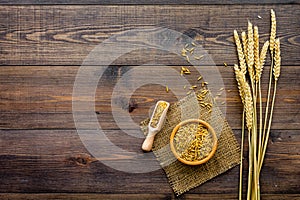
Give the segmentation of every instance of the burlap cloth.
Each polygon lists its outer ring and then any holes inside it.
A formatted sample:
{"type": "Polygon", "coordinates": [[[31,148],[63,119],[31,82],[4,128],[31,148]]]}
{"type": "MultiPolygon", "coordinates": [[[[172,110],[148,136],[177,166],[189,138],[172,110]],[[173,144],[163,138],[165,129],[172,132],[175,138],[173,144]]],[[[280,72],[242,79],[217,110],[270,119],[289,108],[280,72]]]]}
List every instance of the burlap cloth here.
{"type": "MultiPolygon", "coordinates": [[[[205,97],[204,102],[211,103],[212,105],[211,112],[209,108],[199,104],[200,103],[195,96],[201,92],[200,90],[195,93],[193,93],[179,101],[170,105],[167,115],[165,123],[162,129],[155,137],[153,148],[152,150],[167,176],[171,186],[177,196],[191,189],[200,185],[218,175],[226,171],[240,163],[240,149],[232,130],[223,115],[221,111],[213,100],[212,96],[209,92],[205,97]],[[196,166],[192,166],[186,165],[176,160],[170,149],[169,142],[170,136],[173,129],[180,121],[193,118],[199,118],[206,121],[214,128],[218,138],[218,147],[215,154],[207,163],[196,166]]],[[[149,122],[149,118],[141,122],[141,128],[145,135],[147,134],[147,126],[149,122]]]]}

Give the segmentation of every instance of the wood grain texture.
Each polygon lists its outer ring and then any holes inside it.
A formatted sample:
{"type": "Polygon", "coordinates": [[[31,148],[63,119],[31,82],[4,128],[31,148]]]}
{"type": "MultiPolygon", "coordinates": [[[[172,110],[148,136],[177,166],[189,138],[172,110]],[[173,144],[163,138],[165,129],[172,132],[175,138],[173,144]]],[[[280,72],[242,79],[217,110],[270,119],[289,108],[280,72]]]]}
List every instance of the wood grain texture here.
{"type": "MultiPolygon", "coordinates": [[[[299,88],[300,64],[299,54],[300,50],[300,10],[299,1],[290,0],[260,1],[199,1],[193,0],[181,1],[138,1],[120,0],[87,1],[71,0],[34,0],[14,1],[0,0],[0,199],[176,199],[165,175],[162,169],[143,174],[122,172],[105,165],[97,159],[108,159],[105,155],[98,158],[92,156],[81,141],[75,127],[72,110],[72,94],[76,75],[83,61],[96,46],[105,40],[122,32],[136,28],[152,28],[148,33],[167,41],[168,36],[163,31],[152,27],[161,27],[175,30],[191,37],[204,47],[212,57],[224,82],[224,91],[217,100],[221,109],[226,110],[226,118],[240,142],[242,109],[231,65],[238,62],[232,37],[234,28],[239,31],[246,30],[247,20],[258,26],[262,41],[267,41],[270,27],[270,8],[274,9],[277,15],[278,35],[281,39],[282,53],[282,66],[268,148],[261,176],[261,185],[262,199],[300,199],[299,188],[300,132],[299,125],[300,92],[299,88]],[[225,61],[229,67],[222,67],[225,61]]],[[[122,77],[136,66],[146,64],[158,70],[159,75],[166,69],[156,64],[165,65],[177,70],[183,65],[190,65],[179,56],[153,48],[132,51],[116,59],[106,70],[97,85],[95,103],[95,116],[108,139],[116,146],[126,151],[141,154],[142,134],[137,124],[149,115],[149,110],[160,98],[172,102],[178,101],[173,90],[184,87],[179,82],[169,86],[171,91],[166,94],[164,86],[155,84],[145,85],[136,90],[129,99],[122,94],[112,97],[113,90],[122,77]],[[134,125],[122,120],[116,122],[112,116],[112,104],[133,119],[134,125]]],[[[235,167],[227,172],[184,194],[178,199],[237,199],[239,167],[235,167]]],[[[82,108],[80,119],[84,129],[91,129],[91,123],[85,114],[88,109],[82,108]]],[[[117,36],[116,41],[129,43],[138,45],[140,41],[138,37],[127,40],[117,36]]],[[[263,78],[263,93],[267,93],[268,68],[264,68],[263,78]]],[[[193,68],[192,74],[185,78],[192,84],[200,84],[195,81],[199,75],[193,68]]],[[[246,188],[247,153],[245,151],[244,168],[244,193],[246,188]]],[[[163,78],[177,80],[178,76],[157,77],[150,74],[154,83],[163,78]]],[[[142,69],[131,81],[138,81],[146,77],[142,69]]],[[[150,164],[157,163],[151,153],[143,162],[150,164]]],[[[200,71],[209,74],[211,69],[202,62],[200,71]]],[[[124,155],[120,154],[116,162],[121,165],[127,162],[124,155]]],[[[110,53],[103,54],[105,61],[112,58],[110,53]]],[[[183,46],[186,42],[184,38],[179,38],[183,46]]],[[[211,81],[208,87],[213,87],[215,82],[211,81]]],[[[104,68],[100,63],[93,67],[104,68]]]]}
{"type": "Polygon", "coordinates": [[[236,4],[256,4],[254,5],[261,4],[299,4],[299,1],[295,0],[288,0],[290,1],[282,0],[265,0],[261,1],[257,0],[248,1],[242,0],[244,1],[238,0],[225,0],[221,1],[213,0],[179,0],[175,1],[169,0],[153,0],[149,1],[145,0],[100,0],[102,1],[94,0],[87,0],[83,1],[79,0],[17,0],[13,1],[5,0],[0,0],[0,4],[5,5],[75,5],[131,5],[183,5],[187,4],[187,5],[191,4],[196,5],[212,5],[219,4],[217,5],[236,4]]]}
{"type": "MultiPolygon", "coordinates": [[[[2,66],[0,69],[0,97],[1,101],[0,106],[1,115],[0,129],[75,129],[72,111],[72,95],[75,78],[79,68],[78,66],[2,66]]],[[[103,129],[116,129],[118,127],[111,113],[112,109],[111,103],[113,102],[117,107],[127,113],[130,100],[134,100],[138,107],[129,114],[137,124],[148,116],[149,110],[159,99],[163,99],[173,102],[177,101],[176,97],[171,90],[183,89],[183,85],[169,85],[170,93],[165,93],[165,86],[155,85],[161,78],[150,74],[138,76],[131,79],[132,83],[139,81],[139,77],[152,76],[152,81],[154,84],[144,86],[135,91],[130,99],[125,96],[126,92],[122,95],[112,96],[116,84],[121,80],[124,74],[135,68],[128,66],[119,67],[111,66],[106,71],[100,80],[97,87],[95,103],[95,112],[97,112],[98,119],[103,129]]],[[[297,66],[284,66],[282,69],[272,127],[274,129],[299,129],[299,111],[298,111],[300,95],[299,84],[300,68],[297,66]],[[285,113],[290,113],[284,117],[285,113]]],[[[226,106],[226,115],[230,125],[234,128],[239,128],[242,110],[232,67],[217,67],[224,82],[225,92],[218,92],[223,95],[217,99],[221,107],[226,106]],[[226,105],[221,104],[226,101],[226,105]]],[[[191,85],[197,84],[200,88],[201,82],[196,81],[198,76],[197,72],[192,70],[192,75],[185,76],[191,85]]],[[[268,70],[266,67],[263,76],[263,94],[267,94],[268,70]]],[[[164,77],[165,80],[180,80],[181,77],[178,71],[178,75],[169,75],[164,77]]],[[[211,67],[207,67],[201,66],[199,71],[208,74],[211,72],[211,67]]],[[[166,70],[165,67],[153,66],[156,70],[156,74],[159,74],[166,70]]],[[[85,112],[82,112],[82,118],[87,129],[90,125],[89,120],[84,120],[85,112]]],[[[140,70],[143,74],[143,67],[135,67],[140,70]]],[[[213,83],[209,83],[208,88],[213,87],[213,83]]],[[[171,68],[180,70],[180,66],[171,68]]],[[[128,128],[132,125],[122,124],[128,128]]],[[[82,111],[89,111],[89,109],[85,109],[82,111]]],[[[187,90],[182,94],[186,95],[187,90]]],[[[266,98],[263,99],[265,105],[266,98]]],[[[203,80],[207,79],[203,76],[203,80]]]]}
{"type": "MultiPolygon", "coordinates": [[[[8,131],[0,131],[1,151],[1,166],[0,170],[1,180],[0,192],[27,192],[31,193],[40,192],[52,192],[57,193],[74,191],[88,193],[150,193],[155,190],[157,194],[165,194],[172,195],[172,191],[168,184],[164,173],[161,169],[156,171],[145,174],[126,173],[118,171],[103,164],[92,157],[86,150],[77,134],[74,130],[12,130],[8,131]]],[[[261,177],[262,193],[267,194],[298,193],[299,183],[297,178],[299,171],[297,167],[300,163],[299,146],[300,136],[299,131],[272,131],[265,162],[261,177]],[[286,165],[278,165],[278,162],[284,162],[286,165]]],[[[238,166],[221,175],[203,185],[192,190],[191,194],[195,193],[204,194],[227,193],[235,193],[237,186],[236,180],[238,179],[238,166]]],[[[143,139],[130,136],[117,130],[108,130],[104,132],[112,143],[128,151],[134,152],[142,154],[141,147],[143,139]]],[[[120,163],[124,165],[127,161],[121,158],[127,159],[120,153],[119,157],[120,163]]],[[[234,130],[235,135],[240,139],[240,130],[234,130]]],[[[154,157],[144,161],[151,163],[156,162],[154,157]]],[[[247,157],[245,157],[245,167],[247,168],[247,157]]],[[[105,157],[99,157],[98,159],[105,159],[105,157]]]]}
{"type": "MultiPolygon", "coordinates": [[[[208,51],[217,65],[221,65],[225,62],[230,65],[238,62],[235,53],[235,46],[233,42],[233,30],[246,30],[247,18],[259,26],[262,42],[268,39],[270,27],[270,9],[273,8],[276,12],[278,19],[278,35],[281,39],[282,55],[282,65],[300,65],[299,54],[300,44],[299,5],[266,5],[262,6],[248,5],[228,5],[220,6],[216,5],[172,6],[94,6],[0,6],[0,33],[1,54],[0,65],[80,65],[93,48],[98,44],[112,36],[128,30],[139,28],[162,27],[172,29],[185,34],[193,38],[208,51]],[[260,20],[257,15],[262,16],[260,20]]],[[[125,55],[113,62],[119,65],[137,65],[152,62],[174,65],[182,65],[187,63],[169,54],[161,55],[160,51],[153,49],[146,51],[137,51],[133,54],[125,55]]],[[[158,38],[169,38],[162,32],[154,32],[158,38]]],[[[104,58],[111,59],[111,55],[107,54],[104,58]]],[[[130,41],[134,43],[140,41],[130,41]]]]}
{"type": "MultiPolygon", "coordinates": [[[[61,200],[87,200],[85,199],[92,200],[104,199],[109,200],[122,199],[126,200],[135,199],[143,199],[147,200],[156,199],[156,200],[175,199],[175,197],[171,195],[163,194],[99,194],[89,193],[85,194],[67,193],[56,193],[58,194],[53,193],[37,194],[15,193],[16,194],[9,193],[0,194],[0,197],[5,200],[8,199],[15,199],[17,200],[26,198],[27,200],[38,199],[61,200]]],[[[184,196],[184,199],[193,199],[214,200],[218,200],[221,198],[224,200],[236,200],[237,196],[233,194],[189,194],[184,196]]],[[[298,200],[300,196],[296,194],[263,194],[261,198],[268,200],[298,200]]]]}
{"type": "MultiPolygon", "coordinates": [[[[92,193],[86,194],[80,194],[72,193],[74,194],[66,193],[61,193],[55,194],[51,193],[41,194],[35,194],[17,193],[15,194],[8,193],[4,194],[0,194],[0,197],[4,199],[16,199],[16,200],[25,198],[29,200],[36,199],[62,200],[66,199],[71,200],[86,200],[86,199],[90,200],[105,199],[109,200],[122,199],[126,200],[133,199],[143,199],[147,200],[154,199],[160,200],[161,199],[175,199],[175,197],[171,195],[161,194],[138,194],[140,195],[134,194],[96,194],[92,193]]],[[[236,195],[230,194],[189,194],[185,195],[184,199],[193,199],[214,200],[218,200],[221,198],[225,200],[236,200],[236,195]]],[[[263,199],[272,200],[299,200],[299,195],[295,194],[271,194],[273,195],[268,194],[264,195],[263,193],[262,197],[263,199]]]]}

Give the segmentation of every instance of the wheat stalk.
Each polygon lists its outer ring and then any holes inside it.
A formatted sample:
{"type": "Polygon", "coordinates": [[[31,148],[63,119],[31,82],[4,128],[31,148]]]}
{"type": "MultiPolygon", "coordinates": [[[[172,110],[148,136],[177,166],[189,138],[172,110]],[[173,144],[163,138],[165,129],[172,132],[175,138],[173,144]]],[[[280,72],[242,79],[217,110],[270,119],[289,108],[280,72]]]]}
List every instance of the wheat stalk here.
{"type": "Polygon", "coordinates": [[[275,81],[274,84],[273,98],[272,101],[270,115],[266,136],[262,153],[259,165],[259,170],[261,170],[262,165],[264,158],[267,146],[267,141],[268,143],[269,136],[272,120],[274,106],[276,93],[277,89],[277,85],[278,79],[280,75],[281,59],[280,45],[280,41],[281,40],[277,39],[275,41],[274,53],[275,51],[274,60],[273,73],[275,81]]]}
{"type": "MultiPolygon", "coordinates": [[[[249,119],[247,121],[247,107],[246,109],[246,126],[248,121],[252,124],[251,125],[252,131],[251,129],[252,136],[251,134],[252,139],[251,139],[252,157],[251,157],[253,168],[253,187],[252,191],[255,194],[251,194],[256,198],[258,194],[257,191],[258,180],[257,171],[257,150],[256,146],[257,140],[257,125],[256,98],[256,92],[257,88],[255,73],[256,68],[260,68],[259,60],[259,43],[258,28],[257,28],[253,30],[253,26],[251,22],[249,20],[248,23],[248,70],[251,82],[251,87],[247,88],[248,92],[247,90],[245,100],[245,105],[247,106],[247,96],[251,95],[251,94],[251,89],[252,88],[253,99],[252,96],[251,97],[251,104],[248,105],[249,109],[253,110],[249,111],[251,115],[251,120],[249,119]],[[258,55],[255,55],[256,52],[258,55]]],[[[248,126],[248,131],[250,132],[249,128],[248,126]]]]}
{"type": "Polygon", "coordinates": [[[260,153],[261,146],[262,124],[262,106],[261,106],[260,107],[260,112],[259,116],[260,116],[259,120],[260,123],[259,128],[259,132],[258,134],[257,125],[257,108],[256,110],[257,93],[259,93],[259,96],[260,106],[261,104],[261,92],[260,79],[263,67],[261,63],[260,62],[260,57],[259,40],[259,36],[258,27],[254,25],[254,56],[255,76],[255,88],[254,109],[254,119],[253,138],[253,143],[255,144],[253,152],[254,156],[253,161],[254,159],[254,193],[257,198],[258,196],[258,189],[257,189],[259,181],[259,174],[257,170],[258,165],[257,164],[257,155],[258,157],[257,150],[259,154],[260,153]],[[256,147],[257,142],[258,144],[258,148],[256,148],[256,147]],[[259,86],[259,90],[258,92],[258,88],[259,86]],[[258,136],[256,135],[259,134],[258,136]],[[257,141],[258,138],[258,142],[257,141]]]}
{"type": "MultiPolygon", "coordinates": [[[[267,101],[265,114],[264,125],[263,133],[262,144],[264,144],[266,133],[267,123],[269,112],[269,107],[271,91],[272,79],[272,69],[274,65],[274,60],[273,51],[275,46],[276,28],[276,17],[275,13],[273,9],[271,9],[271,29],[270,36],[269,47],[271,54],[271,66],[269,78],[268,92],[267,97],[267,101]]],[[[259,162],[262,163],[262,161],[259,162]]]]}
{"type": "MultiPolygon", "coordinates": [[[[255,200],[260,199],[260,194],[259,177],[266,151],[271,127],[274,105],[278,81],[280,74],[281,61],[280,40],[276,38],[276,21],[275,12],[271,9],[271,27],[270,40],[265,42],[261,50],[259,48],[259,35],[257,26],[253,27],[252,23],[248,21],[248,35],[243,31],[241,35],[242,41],[242,46],[237,33],[235,30],[234,35],[239,55],[244,55],[243,60],[246,65],[246,70],[242,66],[234,65],[234,68],[240,96],[243,104],[242,133],[242,141],[241,146],[243,151],[244,137],[244,128],[247,127],[248,131],[249,153],[248,185],[247,198],[248,200],[253,199],[255,200]],[[271,66],[266,109],[264,125],[263,124],[262,104],[261,85],[261,77],[266,57],[268,50],[270,50],[271,56],[271,66]],[[257,94],[259,94],[260,109],[259,120],[259,136],[258,133],[258,123],[256,103],[257,94]],[[271,87],[273,78],[274,76],[274,87],[273,96],[271,102],[270,114],[268,113],[271,93],[271,87]],[[245,75],[248,71],[250,79],[250,85],[247,81],[245,75]]],[[[239,194],[239,199],[242,200],[242,160],[243,152],[241,152],[241,156],[239,194]]]]}
{"type": "MultiPolygon", "coordinates": [[[[242,200],[242,189],[243,165],[243,151],[244,141],[245,117],[245,109],[243,109],[242,122],[242,132],[241,145],[240,162],[240,169],[239,186],[239,200],[242,200]]],[[[245,77],[243,73],[240,69],[238,65],[235,64],[234,66],[234,70],[236,78],[238,85],[239,92],[243,106],[245,103],[245,97],[244,86],[241,84],[245,83],[245,77]]]]}
{"type": "MultiPolygon", "coordinates": [[[[267,99],[266,109],[265,112],[264,125],[261,143],[262,143],[262,145],[266,144],[267,139],[266,138],[267,132],[266,134],[267,128],[267,124],[269,113],[269,106],[271,93],[272,77],[272,69],[274,65],[274,53],[273,53],[275,45],[276,29],[276,17],[275,13],[273,9],[271,9],[271,24],[270,43],[270,47],[269,47],[271,54],[271,67],[269,77],[269,81],[267,99]]],[[[263,160],[263,156],[261,156],[265,153],[261,152],[260,152],[261,154],[259,160],[260,165],[262,165],[263,160]]],[[[275,82],[276,84],[276,81],[275,82]]]]}
{"type": "MultiPolygon", "coordinates": [[[[256,26],[254,26],[254,50],[254,57],[255,77],[255,89],[254,108],[254,113],[255,119],[254,117],[255,122],[254,123],[255,125],[253,133],[254,133],[254,142],[257,143],[257,132],[258,134],[257,127],[257,111],[256,107],[258,88],[259,82],[260,84],[260,79],[262,70],[262,66],[260,62],[260,57],[259,40],[259,36],[258,27],[256,26]]],[[[256,178],[255,179],[254,183],[256,184],[255,187],[256,187],[258,180],[257,173],[257,148],[255,148],[254,151],[254,161],[255,159],[254,168],[255,172],[254,174],[256,178]]],[[[262,125],[262,121],[260,121],[259,134],[259,142],[258,149],[262,148],[260,146],[262,125]]],[[[261,109],[260,111],[260,117],[262,114],[261,109]]],[[[261,103],[261,98],[260,101],[261,103]]]]}
{"type": "Polygon", "coordinates": [[[251,135],[252,122],[253,118],[253,105],[250,86],[249,85],[245,80],[245,76],[241,71],[238,66],[235,63],[234,67],[236,78],[238,85],[239,92],[242,102],[244,106],[242,120],[242,134],[241,149],[240,162],[241,160],[240,168],[240,172],[239,193],[239,199],[241,200],[242,198],[242,171],[243,155],[244,133],[244,129],[245,125],[244,121],[246,117],[246,125],[248,129],[249,154],[249,159],[248,180],[248,188],[247,199],[250,199],[250,191],[252,179],[252,155],[253,157],[252,148],[252,143],[250,139],[251,135]]]}
{"type": "Polygon", "coordinates": [[[248,129],[248,133],[249,151],[249,159],[248,178],[248,190],[247,199],[250,199],[250,194],[252,183],[252,179],[253,173],[252,175],[253,167],[253,153],[253,132],[251,135],[251,131],[253,124],[253,100],[252,98],[250,85],[246,82],[243,83],[244,87],[245,97],[245,101],[244,105],[246,122],[246,126],[248,129]],[[250,141],[251,136],[252,138],[250,141]]]}
{"type": "Polygon", "coordinates": [[[256,80],[258,80],[258,84],[259,102],[259,132],[258,149],[258,157],[260,160],[260,157],[262,153],[262,133],[263,126],[262,103],[261,86],[261,82],[260,80],[264,65],[267,53],[269,46],[269,41],[266,41],[263,46],[260,55],[260,70],[256,72],[256,80]]]}
{"type": "Polygon", "coordinates": [[[245,130],[245,109],[243,109],[242,120],[242,128],[241,145],[240,162],[240,169],[239,186],[239,200],[242,200],[242,190],[243,186],[242,188],[243,178],[243,158],[244,146],[245,130]]]}

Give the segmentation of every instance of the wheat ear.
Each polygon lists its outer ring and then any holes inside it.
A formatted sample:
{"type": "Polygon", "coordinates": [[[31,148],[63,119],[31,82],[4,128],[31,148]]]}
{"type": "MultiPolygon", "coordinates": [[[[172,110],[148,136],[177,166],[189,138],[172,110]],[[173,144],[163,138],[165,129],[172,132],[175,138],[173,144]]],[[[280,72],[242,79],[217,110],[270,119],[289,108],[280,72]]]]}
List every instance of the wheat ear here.
{"type": "Polygon", "coordinates": [[[253,67],[254,63],[254,47],[253,30],[253,26],[251,22],[249,20],[248,22],[248,42],[247,47],[248,63],[248,70],[251,81],[251,83],[254,83],[254,71],[253,67]]]}
{"type": "Polygon", "coordinates": [[[277,39],[275,41],[275,46],[274,50],[275,50],[274,62],[273,73],[275,81],[277,81],[280,75],[281,58],[280,51],[280,41],[281,40],[277,39]]]}
{"type": "Polygon", "coordinates": [[[269,45],[269,41],[266,41],[263,46],[260,54],[260,70],[256,72],[256,78],[259,79],[260,79],[263,69],[267,53],[269,45]]]}
{"type": "Polygon", "coordinates": [[[272,55],[273,55],[273,51],[275,46],[276,30],[276,17],[275,13],[273,9],[271,9],[271,26],[270,41],[270,50],[272,55]]]}
{"type": "Polygon", "coordinates": [[[248,64],[247,55],[248,57],[247,52],[247,47],[248,49],[247,44],[247,34],[243,31],[241,35],[243,47],[246,64],[247,62],[248,64]]]}
{"type": "Polygon", "coordinates": [[[246,73],[246,68],[245,57],[242,46],[239,36],[236,30],[234,30],[234,35],[235,43],[237,47],[238,56],[241,70],[245,75],[246,73]]]}
{"type": "Polygon", "coordinates": [[[253,123],[253,101],[251,91],[250,85],[246,82],[246,83],[242,84],[245,85],[245,89],[244,87],[245,93],[245,103],[246,119],[246,125],[249,131],[252,127],[253,123]]]}
{"type": "Polygon", "coordinates": [[[245,76],[241,70],[240,70],[239,66],[235,64],[234,67],[234,69],[235,73],[238,86],[239,92],[240,98],[241,96],[241,100],[244,106],[245,103],[245,85],[246,79],[245,81],[245,76]]]}
{"type": "Polygon", "coordinates": [[[255,78],[257,83],[259,81],[261,70],[262,72],[260,61],[259,42],[259,38],[258,27],[256,26],[254,26],[254,58],[255,74],[255,78]]]}

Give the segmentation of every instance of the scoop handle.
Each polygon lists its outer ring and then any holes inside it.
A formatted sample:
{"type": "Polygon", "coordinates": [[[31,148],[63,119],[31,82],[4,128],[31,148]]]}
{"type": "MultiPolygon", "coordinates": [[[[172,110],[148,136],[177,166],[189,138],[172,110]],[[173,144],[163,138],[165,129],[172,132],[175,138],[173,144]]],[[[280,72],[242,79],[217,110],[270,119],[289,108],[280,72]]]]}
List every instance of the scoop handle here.
{"type": "Polygon", "coordinates": [[[153,145],[154,139],[156,134],[154,133],[149,132],[149,133],[146,137],[142,145],[142,150],[147,151],[147,152],[151,151],[153,145]]]}

